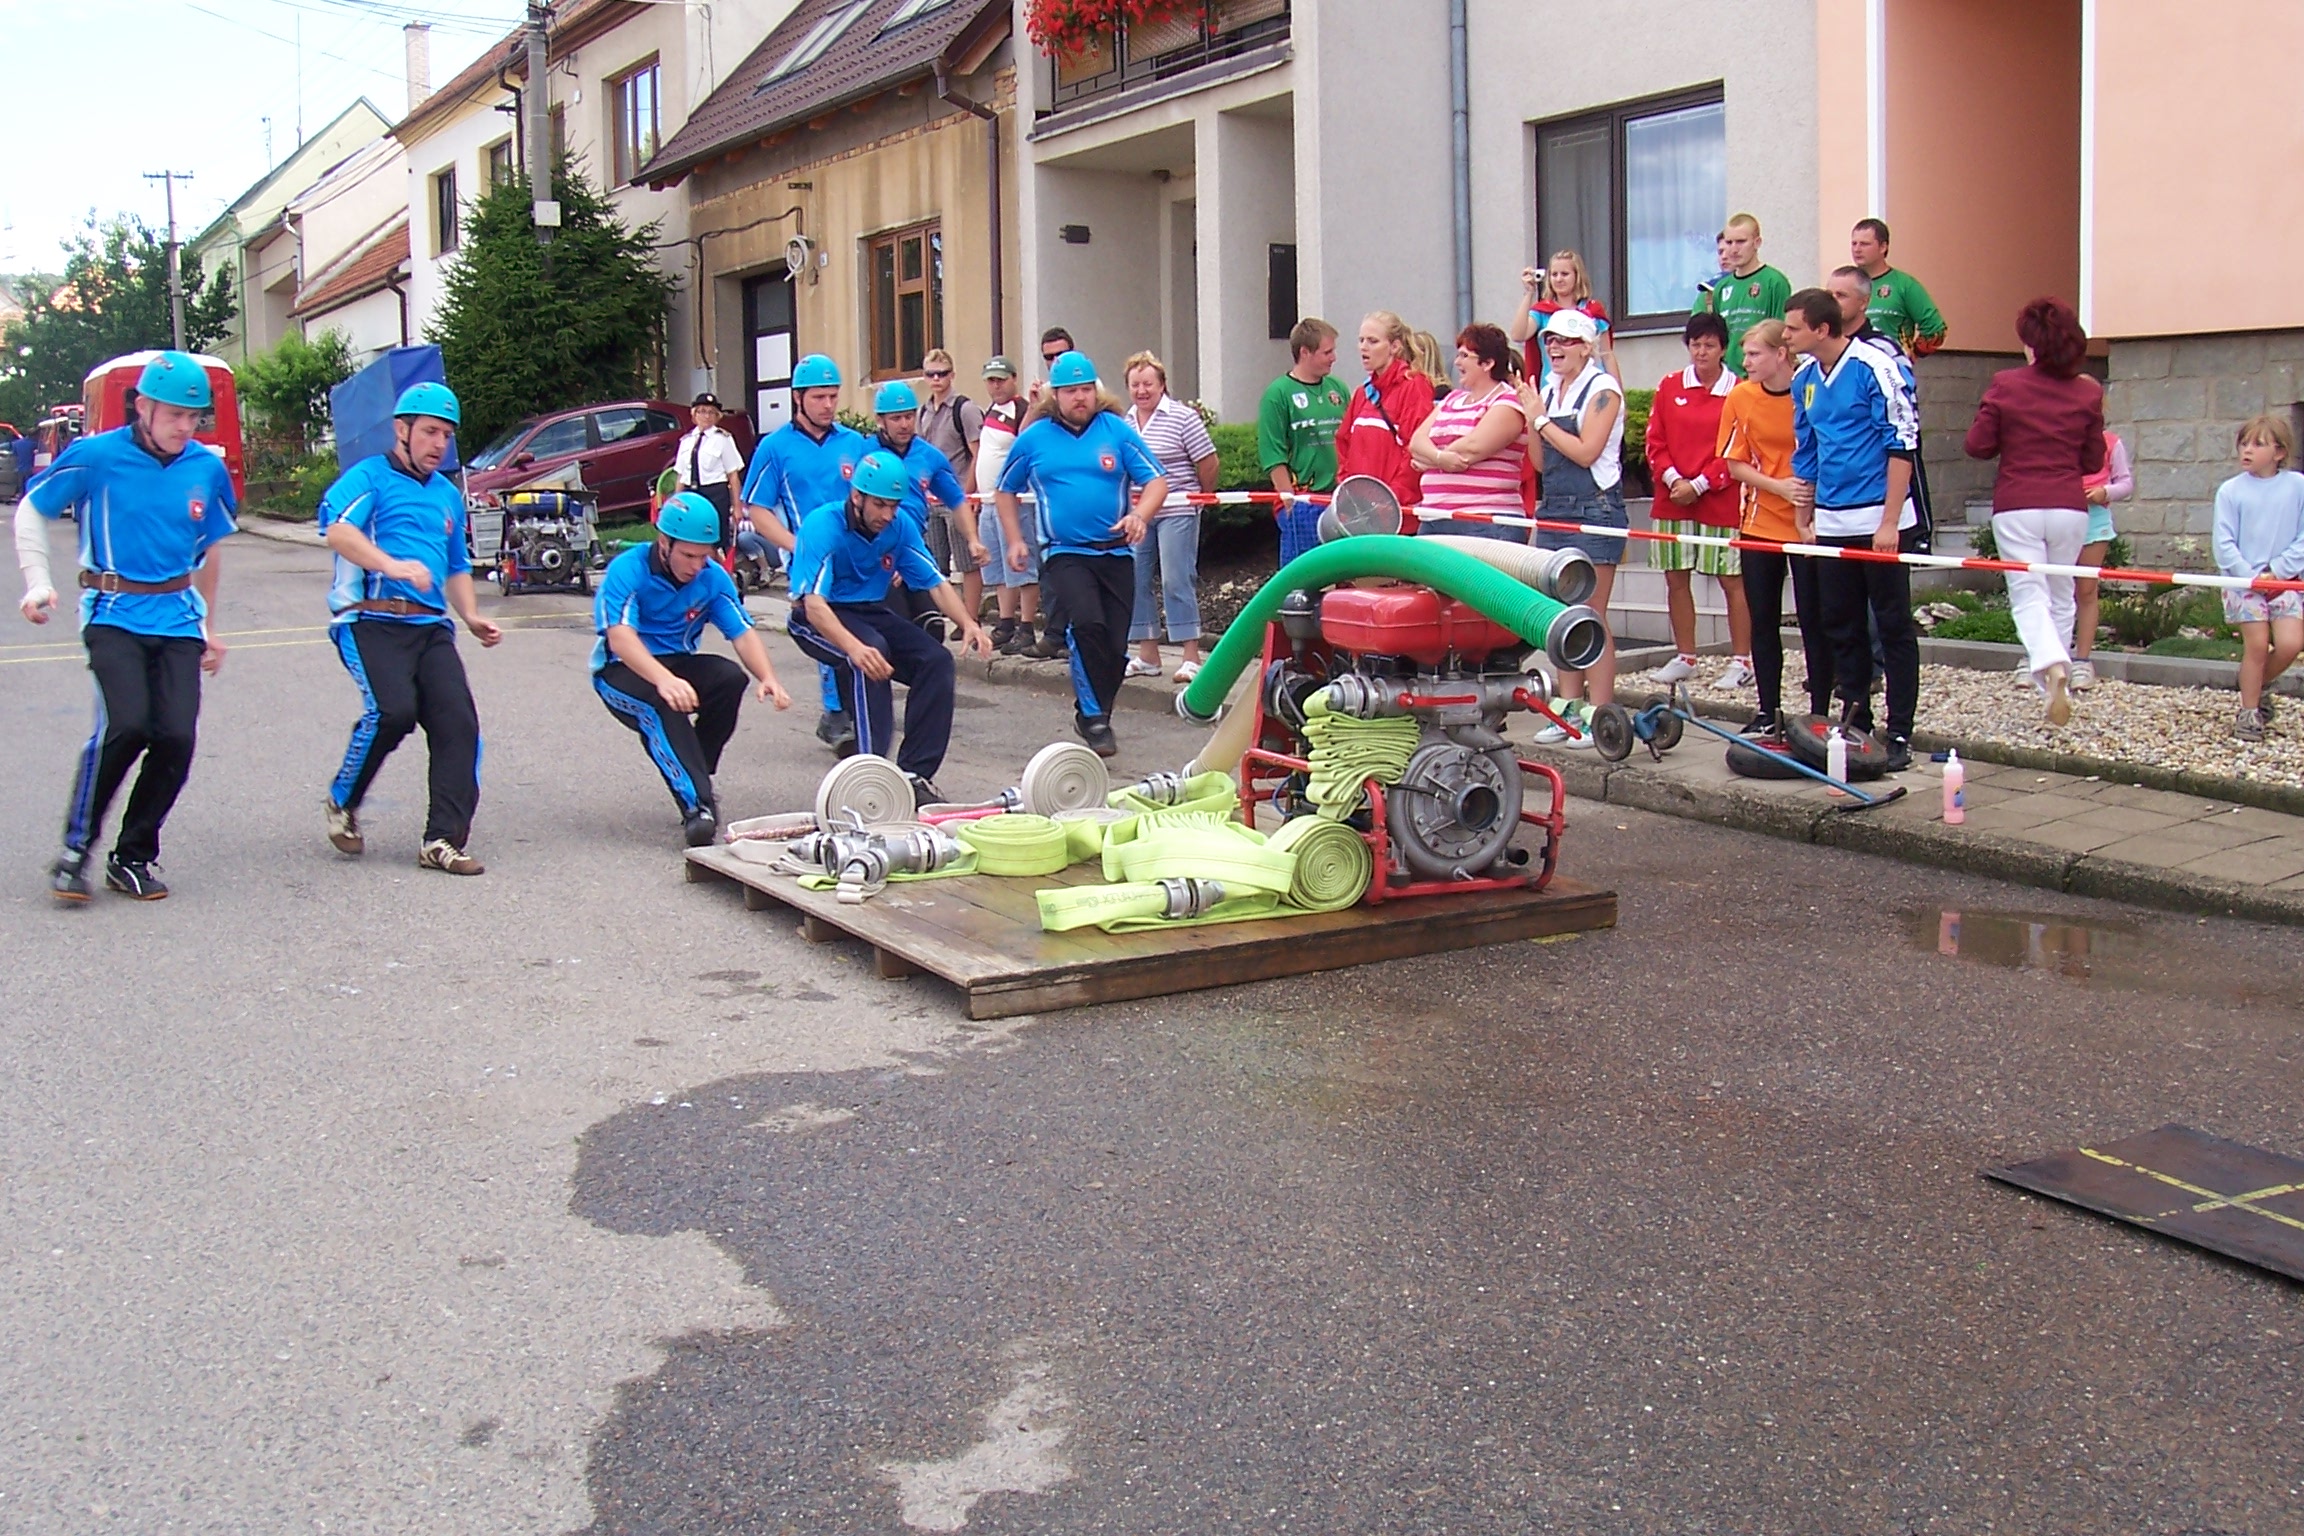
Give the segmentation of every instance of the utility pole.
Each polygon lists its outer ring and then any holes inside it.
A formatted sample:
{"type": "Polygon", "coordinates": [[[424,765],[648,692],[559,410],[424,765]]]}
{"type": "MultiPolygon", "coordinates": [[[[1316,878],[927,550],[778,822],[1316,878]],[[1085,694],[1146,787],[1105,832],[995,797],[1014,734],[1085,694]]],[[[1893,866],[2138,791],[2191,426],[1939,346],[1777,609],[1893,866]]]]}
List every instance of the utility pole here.
{"type": "Polygon", "coordinates": [[[167,284],[170,300],[174,349],[185,350],[185,327],[179,244],[173,194],[174,183],[178,180],[189,182],[193,173],[168,170],[157,173],[145,173],[145,180],[163,180],[166,191],[167,229],[167,284]]]}
{"type": "Polygon", "coordinates": [[[526,168],[531,190],[533,223],[539,243],[548,243],[560,222],[560,206],[552,197],[552,161],[547,44],[550,0],[529,0],[525,33],[526,79],[524,87],[526,168]]]}

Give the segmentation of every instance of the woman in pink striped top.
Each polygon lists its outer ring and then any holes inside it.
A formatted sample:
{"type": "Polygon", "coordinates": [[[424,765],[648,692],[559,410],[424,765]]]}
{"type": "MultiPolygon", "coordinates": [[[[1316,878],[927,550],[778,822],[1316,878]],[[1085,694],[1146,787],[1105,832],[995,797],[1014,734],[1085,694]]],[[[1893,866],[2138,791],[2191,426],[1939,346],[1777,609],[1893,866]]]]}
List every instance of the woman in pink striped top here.
{"type": "Polygon", "coordinates": [[[1417,429],[1409,445],[1410,455],[1423,472],[1418,533],[1464,535],[1527,543],[1525,528],[1457,518],[1463,512],[1522,514],[1521,483],[1527,456],[1527,420],[1515,384],[1519,363],[1502,328],[1477,321],[1458,334],[1455,359],[1459,384],[1417,429]]]}

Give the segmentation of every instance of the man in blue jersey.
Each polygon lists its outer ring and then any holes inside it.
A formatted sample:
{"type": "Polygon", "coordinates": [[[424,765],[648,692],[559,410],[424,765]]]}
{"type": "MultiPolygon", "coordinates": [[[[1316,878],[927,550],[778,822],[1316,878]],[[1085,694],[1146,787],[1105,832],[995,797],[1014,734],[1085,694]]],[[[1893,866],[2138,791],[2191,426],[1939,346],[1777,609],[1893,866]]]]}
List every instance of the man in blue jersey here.
{"type": "Polygon", "coordinates": [[[844,705],[857,722],[859,750],[892,757],[913,781],[916,804],[943,799],[931,782],[948,748],[954,697],[954,663],[950,653],[889,602],[891,583],[899,576],[913,592],[929,596],[970,651],[987,660],[994,654],[991,639],[967,612],[933,560],[920,525],[901,508],[911,481],[903,464],[892,454],[877,450],[860,461],[845,498],[811,511],[802,524],[792,567],[790,637],[805,654],[833,668],[844,705]],[[902,748],[895,749],[892,680],[907,685],[902,748]]]}
{"type": "Polygon", "coordinates": [[[736,726],[749,671],[759,697],[783,711],[791,701],[743,607],[733,580],[718,562],[718,511],[694,492],[681,492],[665,503],[657,518],[658,535],[652,544],[628,550],[609,564],[594,602],[598,643],[591,658],[594,688],[616,719],[640,735],[682,814],[685,840],[692,847],[710,843],[718,828],[718,809],[711,780],[736,726]],[[742,667],[722,656],[700,654],[696,647],[708,622],[729,638],[742,667]]]}
{"type": "Polygon", "coordinates": [[[454,484],[439,473],[460,420],[459,400],[443,383],[412,384],[395,402],[394,448],[356,463],[327,490],[318,506],[318,522],[335,562],[329,601],[333,642],[365,705],[326,801],[327,834],[336,850],[356,857],[366,849],[357,811],[385,758],[420,725],[429,756],[429,805],[417,865],[457,875],[481,875],[484,866],[466,851],[478,797],[481,742],[477,712],[455,644],[451,608],[485,649],[500,643],[501,629],[479,614],[467,550],[464,500],[454,484]]]}
{"type": "Polygon", "coordinates": [[[206,631],[221,571],[213,546],[236,530],[234,490],[223,457],[192,437],[213,396],[202,364],[182,352],[161,352],[143,367],[132,399],[129,425],[72,442],[18,502],[14,531],[26,588],[20,611],[32,623],[45,625],[57,603],[48,561],[47,522],[70,514],[78,518],[81,631],[97,690],[96,727],[80,756],[60,854],[51,868],[51,890],[60,901],[85,902],[91,893],[87,859],[113,796],[139,758],[143,761],[103,873],[107,887],[136,899],[157,900],[169,894],[156,869],[162,825],[187,778],[195,748],[202,671],[217,673],[227,648],[206,631]]]}
{"type": "Polygon", "coordinates": [[[1020,534],[1020,494],[1028,490],[1035,496],[1042,547],[1041,583],[1051,613],[1061,615],[1076,698],[1076,730],[1097,755],[1111,757],[1118,751],[1110,720],[1126,665],[1126,638],[1134,604],[1134,546],[1166,497],[1168,482],[1140,436],[1118,412],[1103,409],[1094,365],[1086,355],[1071,350],[1050,365],[1054,410],[1021,431],[1002,472],[997,503],[1011,568],[1022,570],[1030,559],[1020,534]],[[1142,487],[1131,504],[1130,486],[1142,487]]]}
{"type": "MultiPolygon", "coordinates": [[[[1921,531],[1908,494],[1918,439],[1918,415],[1898,359],[1848,337],[1839,302],[1825,289],[1806,289],[1792,296],[1785,318],[1786,342],[1805,357],[1793,378],[1795,507],[1812,512],[1817,543],[1889,557],[1915,549],[1921,531]]],[[[1820,562],[1824,624],[1832,642],[1844,727],[1867,734],[1875,728],[1868,699],[1871,661],[1867,620],[1877,628],[1885,657],[1888,771],[1908,768],[1919,684],[1919,646],[1911,615],[1909,567],[1892,560],[1838,558],[1820,562]]]]}
{"type": "MultiPolygon", "coordinates": [[[[869,439],[836,420],[842,378],[834,360],[820,353],[801,358],[791,380],[794,409],[791,421],[759,441],[742,489],[743,515],[775,548],[791,553],[800,520],[816,507],[843,499],[855,465],[870,448],[869,439]]],[[[822,714],[816,728],[817,737],[843,756],[855,750],[855,726],[841,710],[831,668],[820,668],[822,714]]]]}
{"type": "MultiPolygon", "coordinates": [[[[951,515],[966,506],[967,493],[945,453],[918,434],[920,403],[911,383],[899,380],[882,385],[874,398],[878,429],[875,447],[895,458],[904,469],[906,484],[900,510],[919,525],[932,560],[940,571],[950,570],[949,548],[957,518],[951,515]],[[932,502],[945,510],[935,512],[932,502]]],[[[931,634],[944,638],[944,624],[934,597],[906,581],[903,609],[931,634]]],[[[980,565],[984,553],[979,547],[970,556],[980,565]]],[[[971,546],[975,542],[972,523],[968,530],[971,546]]]]}

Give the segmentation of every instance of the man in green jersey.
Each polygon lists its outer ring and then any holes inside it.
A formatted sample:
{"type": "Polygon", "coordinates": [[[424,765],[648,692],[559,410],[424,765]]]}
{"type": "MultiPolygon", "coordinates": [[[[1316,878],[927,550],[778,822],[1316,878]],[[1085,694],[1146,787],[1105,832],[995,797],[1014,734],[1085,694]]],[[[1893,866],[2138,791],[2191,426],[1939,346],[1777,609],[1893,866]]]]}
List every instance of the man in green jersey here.
{"type": "Polygon", "coordinates": [[[1888,265],[1889,227],[1876,217],[1858,220],[1851,233],[1851,259],[1868,283],[1866,310],[1869,325],[1897,340],[1912,358],[1925,356],[1942,347],[1948,326],[1924,287],[1908,273],[1888,265]]]}
{"type": "MultiPolygon", "coordinates": [[[[1292,368],[1266,388],[1259,407],[1257,437],[1259,464],[1281,496],[1332,490],[1337,476],[1336,438],[1348,403],[1345,391],[1330,378],[1337,352],[1337,330],[1321,319],[1306,316],[1291,331],[1292,368]]],[[[1318,507],[1284,502],[1277,510],[1283,564],[1317,543],[1318,507]]]]}
{"type": "Polygon", "coordinates": [[[1729,219],[1720,236],[1727,262],[1726,268],[1713,282],[1709,291],[1701,291],[1690,313],[1710,312],[1718,315],[1727,323],[1729,338],[1724,360],[1728,369],[1741,377],[1744,371],[1742,345],[1745,332],[1763,318],[1783,319],[1792,290],[1786,275],[1761,260],[1762,235],[1757,217],[1741,211],[1729,219]]]}

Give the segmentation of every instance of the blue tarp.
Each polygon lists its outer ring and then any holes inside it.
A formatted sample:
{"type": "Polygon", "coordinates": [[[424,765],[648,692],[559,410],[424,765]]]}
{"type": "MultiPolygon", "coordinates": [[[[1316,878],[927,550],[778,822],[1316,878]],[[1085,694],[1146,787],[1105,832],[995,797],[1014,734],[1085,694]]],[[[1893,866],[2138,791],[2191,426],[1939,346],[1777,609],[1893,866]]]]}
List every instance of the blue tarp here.
{"type": "MultiPolygon", "coordinates": [[[[390,349],[332,390],[330,404],[339,464],[346,468],[364,459],[390,450],[393,445],[392,411],[401,392],[418,382],[446,382],[439,348],[431,344],[390,349]]],[[[453,475],[461,466],[453,444],[440,472],[453,475]]]]}

